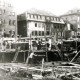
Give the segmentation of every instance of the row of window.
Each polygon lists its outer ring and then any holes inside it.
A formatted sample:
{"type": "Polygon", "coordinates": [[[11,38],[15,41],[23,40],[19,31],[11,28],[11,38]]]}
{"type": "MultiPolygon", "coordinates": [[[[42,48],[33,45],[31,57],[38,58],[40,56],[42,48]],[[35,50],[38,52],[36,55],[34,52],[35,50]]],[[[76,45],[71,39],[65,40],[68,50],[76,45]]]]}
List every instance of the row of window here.
{"type": "Polygon", "coordinates": [[[45,24],[43,23],[35,23],[35,27],[39,27],[40,29],[40,27],[44,28],[45,26],[45,24]]]}
{"type": "Polygon", "coordinates": [[[11,7],[11,4],[9,3],[7,3],[3,1],[4,2],[0,1],[0,6],[4,6],[8,5],[6,6],[11,7]]]}
{"type": "Polygon", "coordinates": [[[32,14],[28,14],[28,18],[33,19],[38,19],[45,20],[58,21],[62,21],[62,19],[57,17],[47,16],[40,15],[32,14]]]}
{"type": "Polygon", "coordinates": [[[68,13],[71,14],[76,13],[80,13],[80,10],[72,10],[68,13]]]}
{"type": "Polygon", "coordinates": [[[1,10],[0,8],[0,15],[3,14],[5,14],[6,10],[5,9],[1,10]]]}
{"type": "Polygon", "coordinates": [[[32,36],[44,36],[44,31],[32,31],[32,36]]]}
{"type": "Polygon", "coordinates": [[[63,18],[64,20],[73,21],[77,21],[78,20],[79,22],[80,18],[80,17],[74,15],[70,16],[72,15],[64,17],[63,18]]]}
{"type": "MultiPolygon", "coordinates": [[[[0,8],[0,15],[7,13],[6,12],[6,10],[5,9],[1,10],[0,8]]],[[[15,16],[15,12],[9,12],[9,14],[7,15],[11,16],[15,16]]]]}
{"type": "MultiPolygon", "coordinates": [[[[39,27],[40,29],[40,27],[44,28],[46,26],[47,29],[50,28],[51,24],[46,24],[45,26],[45,23],[35,23],[35,27],[39,27]]],[[[65,25],[57,24],[52,24],[52,26],[56,29],[62,29],[64,26],[65,25]]]]}
{"type": "MultiPolygon", "coordinates": [[[[32,31],[32,36],[44,36],[44,31],[32,31]]],[[[50,31],[48,31],[50,30],[46,31],[46,35],[50,35],[50,31]]]]}
{"type": "Polygon", "coordinates": [[[54,28],[57,29],[63,29],[64,27],[64,25],[54,25],[54,28]]]}
{"type": "MultiPolygon", "coordinates": [[[[15,25],[16,23],[16,21],[14,20],[9,20],[9,25],[15,25]]],[[[0,20],[0,24],[5,24],[6,22],[6,20],[0,20]]]]}
{"type": "Polygon", "coordinates": [[[9,16],[15,16],[15,12],[11,12],[10,11],[9,16]]]}
{"type": "Polygon", "coordinates": [[[9,20],[9,25],[15,25],[16,23],[16,21],[14,20],[9,20]]]}

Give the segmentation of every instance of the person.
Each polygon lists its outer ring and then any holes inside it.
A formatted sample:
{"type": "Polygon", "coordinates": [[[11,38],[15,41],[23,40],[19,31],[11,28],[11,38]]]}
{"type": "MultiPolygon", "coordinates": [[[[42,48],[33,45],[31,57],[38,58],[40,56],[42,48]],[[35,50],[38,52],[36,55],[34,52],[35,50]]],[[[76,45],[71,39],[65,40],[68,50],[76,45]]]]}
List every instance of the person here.
{"type": "Polygon", "coordinates": [[[41,50],[41,40],[39,38],[38,42],[38,46],[37,50],[41,50]]]}
{"type": "Polygon", "coordinates": [[[77,49],[77,51],[80,51],[80,44],[77,49]]]}
{"type": "Polygon", "coordinates": [[[3,41],[3,50],[5,51],[6,50],[7,42],[8,41],[3,41]]]}
{"type": "Polygon", "coordinates": [[[33,51],[31,51],[29,57],[29,62],[27,63],[32,64],[34,63],[34,57],[35,55],[33,51]]]}

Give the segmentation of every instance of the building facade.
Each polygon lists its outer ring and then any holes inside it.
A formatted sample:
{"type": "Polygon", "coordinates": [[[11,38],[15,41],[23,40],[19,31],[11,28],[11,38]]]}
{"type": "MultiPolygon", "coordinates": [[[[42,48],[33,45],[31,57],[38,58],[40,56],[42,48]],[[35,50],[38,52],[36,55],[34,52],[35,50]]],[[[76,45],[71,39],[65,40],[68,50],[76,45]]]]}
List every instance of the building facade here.
{"type": "Polygon", "coordinates": [[[80,9],[76,8],[73,9],[69,11],[65,14],[60,16],[62,19],[63,17],[63,20],[67,21],[73,25],[71,33],[71,37],[76,36],[80,36],[80,9]]]}
{"type": "Polygon", "coordinates": [[[1,1],[0,4],[0,36],[7,37],[14,37],[15,35],[16,33],[17,35],[17,16],[15,12],[14,13],[13,8],[11,4],[3,1],[1,1]]]}
{"type": "Polygon", "coordinates": [[[23,37],[31,37],[29,36],[36,38],[40,37],[49,36],[49,37],[52,36],[56,37],[56,41],[59,37],[60,39],[62,35],[63,37],[63,32],[65,25],[64,21],[60,18],[48,12],[40,10],[32,9],[30,10],[29,10],[25,12],[22,14],[18,15],[17,20],[18,18],[18,34],[22,36],[23,37]]]}

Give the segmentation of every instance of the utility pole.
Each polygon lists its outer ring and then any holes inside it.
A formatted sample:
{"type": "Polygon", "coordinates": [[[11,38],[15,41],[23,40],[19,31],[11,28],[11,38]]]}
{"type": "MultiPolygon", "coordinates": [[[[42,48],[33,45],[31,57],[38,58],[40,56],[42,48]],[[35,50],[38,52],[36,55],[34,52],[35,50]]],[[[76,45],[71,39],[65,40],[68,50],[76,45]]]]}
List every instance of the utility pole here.
{"type": "Polygon", "coordinates": [[[79,17],[76,23],[77,27],[76,34],[76,52],[77,50],[77,37],[78,27],[79,17]]]}
{"type": "Polygon", "coordinates": [[[45,35],[45,42],[46,54],[46,60],[48,63],[48,58],[47,49],[47,45],[46,41],[47,37],[46,34],[46,30],[50,30],[48,31],[50,32],[49,36],[51,36],[51,20],[50,19],[46,19],[45,21],[45,25],[46,24],[44,29],[45,35]],[[47,28],[48,26],[48,29],[47,28]]]}
{"type": "Polygon", "coordinates": [[[31,32],[30,35],[30,49],[29,49],[31,52],[31,32]]]}
{"type": "Polygon", "coordinates": [[[45,49],[46,53],[46,59],[47,63],[48,61],[47,49],[46,37],[46,25],[44,29],[45,41],[45,47],[46,51],[45,49]]]}

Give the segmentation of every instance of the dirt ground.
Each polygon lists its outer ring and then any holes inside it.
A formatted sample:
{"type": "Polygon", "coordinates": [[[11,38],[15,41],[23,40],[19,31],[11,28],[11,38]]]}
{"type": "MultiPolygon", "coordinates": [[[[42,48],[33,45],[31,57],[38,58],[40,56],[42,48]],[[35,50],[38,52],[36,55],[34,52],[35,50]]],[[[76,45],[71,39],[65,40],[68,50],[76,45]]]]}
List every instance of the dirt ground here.
{"type": "MultiPolygon", "coordinates": [[[[0,63],[0,80],[31,80],[31,79],[26,79],[26,78],[23,79],[23,78],[20,77],[20,78],[15,78],[15,77],[13,77],[11,75],[12,72],[14,72],[20,69],[23,69],[26,70],[27,68],[33,67],[34,68],[34,67],[38,69],[42,68],[42,65],[41,64],[38,64],[38,65],[34,65],[35,64],[31,65],[29,64],[28,66],[27,64],[24,63],[0,63]],[[11,72],[11,73],[10,73],[11,72]]],[[[46,62],[44,63],[44,70],[45,68],[47,69],[47,68],[51,68],[53,71],[53,75],[56,76],[56,79],[48,79],[48,78],[42,80],[62,80],[59,78],[57,78],[64,75],[69,74],[69,73],[75,73],[75,72],[79,72],[80,71],[79,65],[74,65],[74,66],[71,65],[70,67],[69,65],[63,66],[63,65],[61,65],[61,63],[65,63],[65,62],[46,62]]],[[[32,80],[33,80],[33,79],[32,80]]],[[[65,80],[65,79],[64,80],[65,80]]]]}

